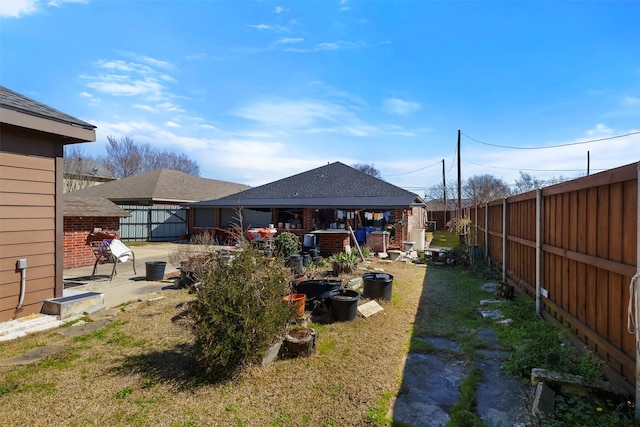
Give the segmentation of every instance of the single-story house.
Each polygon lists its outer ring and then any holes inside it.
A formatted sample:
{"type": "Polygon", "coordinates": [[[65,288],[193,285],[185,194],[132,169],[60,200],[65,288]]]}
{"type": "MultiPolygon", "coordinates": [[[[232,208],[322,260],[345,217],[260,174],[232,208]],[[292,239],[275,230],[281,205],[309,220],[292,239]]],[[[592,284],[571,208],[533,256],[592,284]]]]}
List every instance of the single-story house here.
{"type": "Polygon", "coordinates": [[[102,240],[103,234],[119,238],[119,230],[120,218],[129,217],[130,213],[122,209],[112,202],[104,198],[75,196],[64,194],[64,221],[63,230],[64,242],[63,246],[64,250],[64,269],[93,265],[96,259],[89,243],[94,240],[102,240]]]}
{"type": "Polygon", "coordinates": [[[348,225],[353,229],[359,243],[365,244],[377,253],[388,249],[389,243],[399,245],[411,236],[411,230],[424,228],[426,221],[426,213],[423,200],[415,194],[339,162],[335,162],[318,168],[218,199],[185,204],[190,208],[189,221],[190,230],[194,233],[210,230],[217,231],[223,240],[226,233],[236,225],[239,209],[242,214],[244,228],[274,226],[279,232],[287,231],[298,235],[303,244],[305,235],[312,234],[316,243],[324,253],[339,251],[351,246],[348,225]]]}
{"type": "Polygon", "coordinates": [[[0,86],[0,323],[40,312],[45,299],[62,296],[63,286],[63,148],[65,144],[95,141],[95,126],[0,86]]]}
{"type": "Polygon", "coordinates": [[[183,238],[189,233],[187,226],[187,211],[179,204],[223,197],[251,188],[243,184],[198,177],[174,170],[161,169],[74,191],[68,194],[79,197],[99,197],[108,199],[130,213],[130,217],[121,217],[119,230],[122,241],[170,241],[183,238]]]}

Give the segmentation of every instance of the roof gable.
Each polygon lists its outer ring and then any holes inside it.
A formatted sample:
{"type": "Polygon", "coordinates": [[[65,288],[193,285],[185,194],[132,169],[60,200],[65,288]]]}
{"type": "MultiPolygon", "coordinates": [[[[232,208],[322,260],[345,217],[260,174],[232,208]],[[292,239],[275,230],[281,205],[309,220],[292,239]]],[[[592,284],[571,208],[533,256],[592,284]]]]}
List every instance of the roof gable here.
{"type": "Polygon", "coordinates": [[[310,206],[330,205],[348,207],[384,205],[393,206],[407,206],[419,197],[415,194],[380,179],[371,176],[340,162],[336,162],[260,186],[256,187],[213,201],[201,202],[192,206],[243,206],[247,207],[310,206]]]}

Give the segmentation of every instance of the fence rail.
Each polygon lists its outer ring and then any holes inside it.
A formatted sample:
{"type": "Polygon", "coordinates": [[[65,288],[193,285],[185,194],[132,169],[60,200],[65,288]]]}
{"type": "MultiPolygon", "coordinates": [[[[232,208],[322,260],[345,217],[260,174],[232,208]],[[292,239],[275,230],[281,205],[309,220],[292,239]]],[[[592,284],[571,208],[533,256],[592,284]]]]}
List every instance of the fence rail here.
{"type": "Polygon", "coordinates": [[[638,177],[640,170],[639,162],[575,180],[471,208],[469,215],[476,224],[478,246],[484,247],[490,261],[502,267],[504,281],[536,300],[540,314],[547,318],[552,318],[571,328],[582,341],[601,356],[619,374],[627,380],[629,392],[636,381],[636,363],[635,336],[627,332],[627,307],[629,299],[629,283],[638,270],[638,221],[638,177]]]}

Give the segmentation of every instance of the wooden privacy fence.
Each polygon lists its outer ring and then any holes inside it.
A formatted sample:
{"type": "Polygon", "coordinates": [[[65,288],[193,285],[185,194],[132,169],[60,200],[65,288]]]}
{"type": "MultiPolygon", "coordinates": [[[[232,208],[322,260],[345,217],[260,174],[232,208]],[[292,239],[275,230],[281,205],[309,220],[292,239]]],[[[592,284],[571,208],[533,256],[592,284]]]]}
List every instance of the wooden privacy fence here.
{"type": "Polygon", "coordinates": [[[541,315],[555,319],[570,327],[582,341],[606,360],[615,371],[626,379],[629,386],[636,383],[636,353],[635,336],[627,331],[627,312],[630,295],[629,286],[632,278],[638,271],[638,229],[639,215],[638,188],[639,162],[586,177],[471,208],[468,214],[476,224],[478,245],[484,248],[489,260],[502,266],[503,280],[536,300],[536,309],[541,315]]]}

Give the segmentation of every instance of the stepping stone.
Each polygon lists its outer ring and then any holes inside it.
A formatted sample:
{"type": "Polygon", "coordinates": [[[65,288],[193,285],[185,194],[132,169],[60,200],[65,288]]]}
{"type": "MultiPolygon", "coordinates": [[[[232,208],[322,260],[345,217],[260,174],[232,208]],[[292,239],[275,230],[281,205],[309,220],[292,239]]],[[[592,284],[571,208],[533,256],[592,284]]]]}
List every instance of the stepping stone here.
{"type": "Polygon", "coordinates": [[[383,307],[378,304],[377,301],[373,300],[359,306],[358,307],[358,311],[363,317],[367,318],[384,310],[383,307]]]}
{"type": "Polygon", "coordinates": [[[31,349],[24,353],[24,354],[0,361],[0,366],[17,366],[28,365],[43,360],[49,356],[57,354],[64,351],[70,347],[68,346],[44,346],[31,349]]]}
{"type": "Polygon", "coordinates": [[[491,293],[495,293],[498,285],[497,283],[493,283],[489,282],[491,283],[486,283],[482,285],[481,284],[481,289],[486,292],[491,293]]]}
{"type": "Polygon", "coordinates": [[[491,319],[496,320],[501,319],[504,317],[500,311],[498,310],[485,310],[487,311],[482,311],[480,312],[483,318],[486,319],[491,319]]]}
{"type": "Polygon", "coordinates": [[[57,333],[64,336],[74,337],[84,335],[92,332],[113,323],[114,319],[103,319],[97,321],[91,322],[87,322],[77,323],[69,327],[65,328],[61,328],[57,333]]]}

